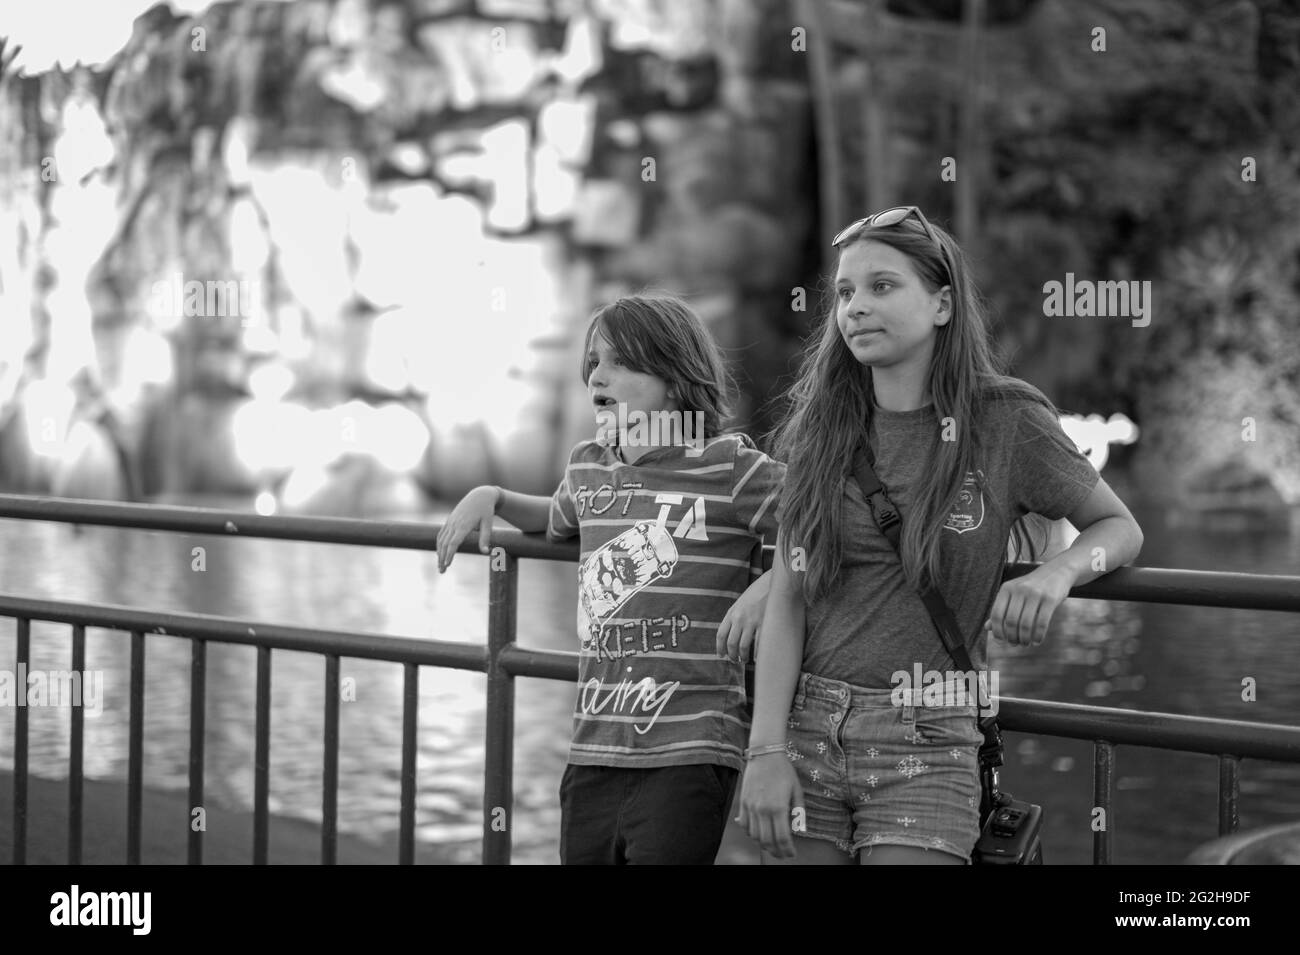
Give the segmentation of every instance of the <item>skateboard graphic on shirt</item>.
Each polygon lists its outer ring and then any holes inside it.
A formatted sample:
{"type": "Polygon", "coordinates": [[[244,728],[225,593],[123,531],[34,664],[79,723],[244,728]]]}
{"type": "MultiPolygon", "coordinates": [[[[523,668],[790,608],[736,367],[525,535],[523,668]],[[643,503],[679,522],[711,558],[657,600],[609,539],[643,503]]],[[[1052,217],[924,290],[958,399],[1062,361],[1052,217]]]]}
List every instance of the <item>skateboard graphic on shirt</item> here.
{"type": "Polygon", "coordinates": [[[663,525],[641,520],[591,553],[581,566],[579,572],[579,600],[577,612],[578,633],[582,635],[582,649],[587,650],[595,646],[604,622],[611,617],[633,596],[654,582],[670,576],[678,560],[678,551],[672,537],[663,525]]]}

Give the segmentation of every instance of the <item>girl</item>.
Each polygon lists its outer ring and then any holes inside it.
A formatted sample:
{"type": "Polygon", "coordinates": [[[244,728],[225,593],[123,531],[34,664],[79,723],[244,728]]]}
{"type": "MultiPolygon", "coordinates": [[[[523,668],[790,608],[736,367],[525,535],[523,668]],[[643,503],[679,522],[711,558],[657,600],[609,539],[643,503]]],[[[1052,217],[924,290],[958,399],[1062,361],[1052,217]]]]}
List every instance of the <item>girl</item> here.
{"type": "Polygon", "coordinates": [[[464,538],[477,527],[481,551],[487,554],[494,513],[526,532],[546,531],[552,541],[580,535],[578,623],[580,677],[569,760],[561,785],[561,862],[568,864],[712,864],[718,850],[740,769],[749,719],[743,668],[762,618],[770,574],[760,576],[763,537],[774,535],[776,503],[785,468],[761,452],[743,434],[721,434],[726,376],[719,352],[696,314],[675,298],[624,297],[596,311],[587,331],[581,369],[599,429],[598,438],[577,444],[553,497],[532,497],[488,486],[474,489],[459,503],[438,535],[439,568],[444,571],[464,538]]]}
{"type": "Polygon", "coordinates": [[[974,675],[957,674],[917,589],[931,580],[957,618],[973,666],[984,671],[988,633],[1014,644],[1038,645],[1053,613],[1072,588],[1136,558],[1143,536],[1128,510],[1065,436],[1052,405],[1034,387],[995,372],[979,300],[958,245],[915,207],[899,207],[855,222],[833,239],[839,252],[831,313],[808,357],[777,443],[777,455],[792,464],[780,507],[780,532],[757,664],[755,711],[742,793],[740,821],[765,850],[764,860],[806,863],[960,863],[968,860],[979,830],[977,703],[964,701],[954,690],[974,685],[974,675]],[[1032,513],[1069,520],[1082,532],[1070,548],[1019,579],[1000,583],[1009,537],[1035,551],[1021,519],[1032,513]],[[869,446],[876,474],[902,519],[901,557],[878,527],[854,474],[855,452],[869,446]],[[902,694],[918,673],[944,673],[938,696],[902,694]],[[940,699],[963,705],[925,706],[940,699]]]}

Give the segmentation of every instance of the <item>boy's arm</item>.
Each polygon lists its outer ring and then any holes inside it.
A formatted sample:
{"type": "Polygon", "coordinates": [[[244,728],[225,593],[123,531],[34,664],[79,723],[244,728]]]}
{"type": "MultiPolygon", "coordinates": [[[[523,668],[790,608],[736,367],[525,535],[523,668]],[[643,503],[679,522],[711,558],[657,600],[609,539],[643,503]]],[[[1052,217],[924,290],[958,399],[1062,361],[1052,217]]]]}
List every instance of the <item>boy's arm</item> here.
{"type": "Polygon", "coordinates": [[[539,533],[547,530],[552,497],[522,494],[495,487],[497,495],[494,509],[496,514],[518,529],[527,533],[539,533]]]}
{"type": "Polygon", "coordinates": [[[786,466],[750,446],[742,445],[733,460],[732,495],[737,521],[757,536],[763,537],[770,543],[774,541],[777,527],[776,514],[782,488],[786,478],[786,466]]]}
{"type": "Polygon", "coordinates": [[[766,602],[770,591],[773,571],[769,570],[752,582],[725,614],[718,628],[716,639],[716,650],[719,656],[745,663],[749,660],[751,651],[763,622],[766,602]]]}
{"type": "Polygon", "coordinates": [[[437,548],[440,572],[445,572],[465,538],[475,531],[479,533],[479,551],[484,554],[489,553],[493,516],[497,514],[519,529],[526,532],[539,532],[547,529],[550,498],[519,494],[495,486],[483,485],[474,488],[458,503],[444,523],[437,536],[437,548]]]}

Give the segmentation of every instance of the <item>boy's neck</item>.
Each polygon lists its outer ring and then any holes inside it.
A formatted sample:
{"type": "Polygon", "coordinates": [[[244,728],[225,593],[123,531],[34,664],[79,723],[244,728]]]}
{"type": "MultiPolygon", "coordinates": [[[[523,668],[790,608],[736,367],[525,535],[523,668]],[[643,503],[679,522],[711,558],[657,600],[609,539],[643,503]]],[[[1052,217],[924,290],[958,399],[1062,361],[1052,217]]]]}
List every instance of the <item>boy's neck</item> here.
{"type": "Polygon", "coordinates": [[[627,464],[634,464],[649,452],[669,448],[693,449],[698,453],[704,446],[704,423],[702,414],[685,412],[673,405],[668,408],[647,412],[640,411],[624,413],[620,407],[618,438],[613,446],[616,455],[627,464]]]}
{"type": "Polygon", "coordinates": [[[635,464],[644,454],[656,448],[647,446],[633,446],[615,445],[615,452],[626,464],[635,464]]]}

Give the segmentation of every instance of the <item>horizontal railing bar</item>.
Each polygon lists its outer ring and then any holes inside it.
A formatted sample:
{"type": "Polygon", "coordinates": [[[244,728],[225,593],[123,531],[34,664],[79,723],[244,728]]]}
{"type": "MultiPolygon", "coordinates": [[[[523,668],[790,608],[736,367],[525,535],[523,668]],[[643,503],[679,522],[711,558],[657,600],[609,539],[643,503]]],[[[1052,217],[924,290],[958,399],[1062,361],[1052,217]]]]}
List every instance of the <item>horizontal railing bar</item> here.
{"type": "MultiPolygon", "coordinates": [[[[348,518],[261,515],[244,511],[152,504],[132,504],[49,497],[0,494],[0,518],[21,519],[232,537],[263,538],[404,549],[434,550],[441,525],[436,523],[348,518]]],[[[515,530],[494,530],[494,542],[508,548],[514,556],[577,562],[580,551],[576,540],[563,543],[548,542],[544,535],[526,535],[515,530]]],[[[478,554],[478,535],[469,536],[459,549],[460,553],[478,554]]]]}
{"type": "MultiPolygon", "coordinates": [[[[1291,612],[1300,612],[1300,577],[1141,567],[1121,567],[1092,582],[1072,589],[1069,596],[1085,598],[1291,612]]],[[[1019,563],[1009,567],[1003,579],[1019,577],[1032,571],[1038,565],[1019,563]]]]}
{"type": "Polygon", "coordinates": [[[503,667],[513,676],[524,676],[576,682],[579,676],[579,654],[575,652],[538,650],[511,645],[501,651],[498,657],[503,667]]]}
{"type": "Polygon", "coordinates": [[[1108,741],[1114,743],[1216,755],[1227,754],[1257,759],[1300,763],[1300,726],[1251,722],[1175,714],[1001,697],[998,701],[998,720],[1003,730],[1061,737],[1108,741]]]}
{"type": "Polygon", "coordinates": [[[484,672],[487,666],[486,648],[482,645],[251,622],[202,614],[151,611],[105,604],[87,604],[29,598],[0,593],[0,616],[22,617],[124,631],[139,630],[155,635],[204,638],[210,641],[318,653],[335,653],[341,656],[454,668],[484,672]]]}
{"type": "MultiPolygon", "coordinates": [[[[178,532],[422,550],[433,549],[441,524],[300,516],[264,516],[247,512],[169,505],[133,504],[5,494],[0,495],[0,517],[178,532]]],[[[1070,596],[1158,603],[1300,612],[1300,577],[1141,567],[1121,567],[1090,583],[1073,589],[1070,596]]],[[[550,542],[543,535],[502,528],[493,530],[492,542],[513,557],[576,562],[580,554],[578,541],[550,542]]],[[[458,553],[478,554],[477,536],[472,534],[459,546],[458,553]]],[[[1036,565],[1021,563],[1007,569],[1007,580],[1028,573],[1036,565]]],[[[770,569],[774,548],[764,547],[763,566],[770,569]]]]}
{"type": "MultiPolygon", "coordinates": [[[[0,615],[102,627],[126,631],[136,630],[232,643],[486,672],[487,654],[484,645],[328,631],[281,625],[256,624],[208,615],[150,612],[108,605],[76,604],[0,595],[0,615]]],[[[1083,739],[1107,739],[1115,743],[1293,762],[1300,761],[1300,727],[1186,716],[1002,697],[999,701],[1001,722],[1004,730],[1083,739]]],[[[500,653],[502,663],[513,675],[577,681],[579,656],[573,652],[537,650],[511,645],[500,653]]]]}
{"type": "MultiPolygon", "coordinates": [[[[1002,730],[1090,740],[1106,740],[1118,744],[1146,746],[1215,755],[1226,754],[1259,759],[1300,762],[1300,727],[1043,701],[998,696],[998,716],[1002,730]]],[[[501,652],[500,660],[512,675],[572,681],[578,680],[578,653],[540,650],[511,646],[501,652]]]]}

